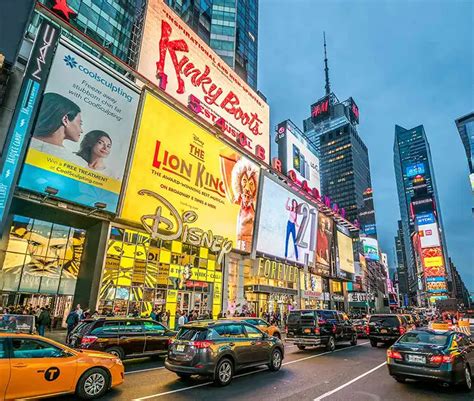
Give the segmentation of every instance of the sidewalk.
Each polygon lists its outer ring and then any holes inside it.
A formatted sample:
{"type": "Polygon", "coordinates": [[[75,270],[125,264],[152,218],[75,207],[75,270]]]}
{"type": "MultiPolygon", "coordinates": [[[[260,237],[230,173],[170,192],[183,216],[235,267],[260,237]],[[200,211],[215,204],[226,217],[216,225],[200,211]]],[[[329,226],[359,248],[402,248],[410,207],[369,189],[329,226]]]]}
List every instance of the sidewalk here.
{"type": "Polygon", "coordinates": [[[66,343],[66,339],[67,331],[64,329],[56,329],[54,330],[46,330],[45,335],[45,337],[51,339],[60,343],[64,344],[66,343]]]}

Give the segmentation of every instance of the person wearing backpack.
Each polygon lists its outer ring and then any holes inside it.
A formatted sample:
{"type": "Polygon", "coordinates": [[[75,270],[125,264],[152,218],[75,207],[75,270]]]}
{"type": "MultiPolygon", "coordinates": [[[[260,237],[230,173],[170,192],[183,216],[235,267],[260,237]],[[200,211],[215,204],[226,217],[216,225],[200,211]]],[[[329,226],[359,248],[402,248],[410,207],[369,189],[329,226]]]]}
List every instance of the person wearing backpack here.
{"type": "Polygon", "coordinates": [[[38,318],[38,333],[41,337],[45,335],[45,328],[50,326],[51,324],[51,316],[49,312],[49,308],[47,306],[46,308],[42,307],[41,312],[38,318]]]}

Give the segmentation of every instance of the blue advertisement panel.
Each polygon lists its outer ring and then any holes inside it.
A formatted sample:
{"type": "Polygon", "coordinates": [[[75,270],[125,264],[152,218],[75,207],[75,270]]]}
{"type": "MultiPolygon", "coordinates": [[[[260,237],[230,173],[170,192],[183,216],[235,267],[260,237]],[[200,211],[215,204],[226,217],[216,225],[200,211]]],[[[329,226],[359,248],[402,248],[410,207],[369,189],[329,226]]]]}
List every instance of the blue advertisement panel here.
{"type": "Polygon", "coordinates": [[[435,217],[433,213],[424,213],[416,215],[416,222],[418,226],[426,225],[430,224],[434,224],[436,222],[435,217]]]}
{"type": "Polygon", "coordinates": [[[418,163],[410,164],[410,165],[406,167],[406,174],[409,179],[418,175],[423,175],[425,172],[425,168],[424,163],[420,163],[422,162],[418,163]]]}
{"type": "Polygon", "coordinates": [[[114,73],[61,43],[58,47],[47,84],[19,183],[20,187],[44,194],[48,187],[57,191],[56,197],[91,207],[101,203],[104,210],[114,213],[118,203],[139,97],[135,89],[116,78],[114,73]]]}
{"type": "Polygon", "coordinates": [[[38,32],[26,70],[7,136],[0,170],[0,233],[3,230],[12,200],[14,190],[20,170],[21,165],[39,103],[40,98],[45,86],[60,33],[58,28],[47,22],[43,22],[38,32]]]}

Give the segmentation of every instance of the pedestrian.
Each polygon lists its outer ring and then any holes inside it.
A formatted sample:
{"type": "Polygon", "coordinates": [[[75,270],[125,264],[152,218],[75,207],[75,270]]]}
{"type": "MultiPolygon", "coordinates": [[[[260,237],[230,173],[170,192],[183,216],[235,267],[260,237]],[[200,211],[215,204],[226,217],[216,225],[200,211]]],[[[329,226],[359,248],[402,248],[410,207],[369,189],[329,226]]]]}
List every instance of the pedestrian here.
{"type": "Polygon", "coordinates": [[[78,316],[79,320],[79,321],[83,319],[83,311],[80,304],[77,304],[76,308],[76,312],[78,316]]]}
{"type": "Polygon", "coordinates": [[[185,314],[186,313],[182,312],[178,320],[178,328],[182,327],[185,323],[185,314]]]}
{"type": "Polygon", "coordinates": [[[43,307],[42,309],[41,307],[41,312],[39,317],[38,320],[38,333],[41,337],[45,335],[45,328],[50,326],[51,324],[51,317],[49,312],[49,308],[48,308],[43,307]]]}
{"type": "Polygon", "coordinates": [[[79,316],[77,312],[77,309],[73,310],[71,310],[66,319],[67,329],[67,338],[79,321],[79,316]]]}

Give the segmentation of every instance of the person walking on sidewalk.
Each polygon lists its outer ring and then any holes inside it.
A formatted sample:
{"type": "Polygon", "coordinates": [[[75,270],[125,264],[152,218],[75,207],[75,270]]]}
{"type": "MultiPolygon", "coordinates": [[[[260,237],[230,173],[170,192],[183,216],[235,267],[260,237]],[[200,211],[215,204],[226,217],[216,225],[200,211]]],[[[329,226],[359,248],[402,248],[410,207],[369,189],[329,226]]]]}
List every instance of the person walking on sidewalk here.
{"type": "Polygon", "coordinates": [[[47,308],[41,307],[41,312],[38,319],[38,333],[41,337],[45,335],[45,328],[50,326],[51,322],[51,318],[48,306],[47,308]]]}

